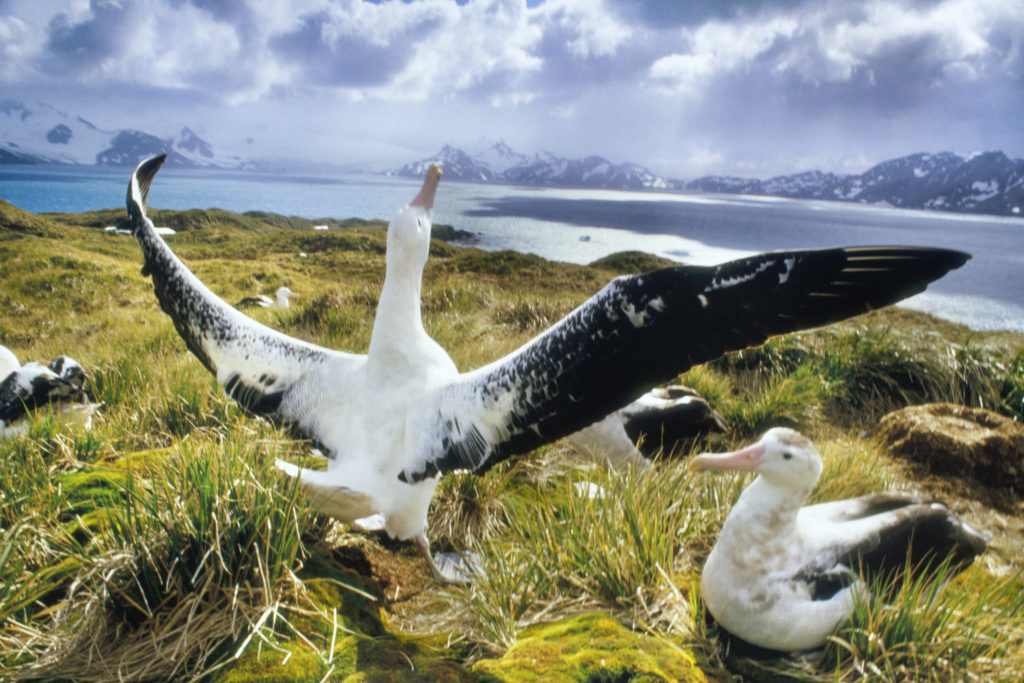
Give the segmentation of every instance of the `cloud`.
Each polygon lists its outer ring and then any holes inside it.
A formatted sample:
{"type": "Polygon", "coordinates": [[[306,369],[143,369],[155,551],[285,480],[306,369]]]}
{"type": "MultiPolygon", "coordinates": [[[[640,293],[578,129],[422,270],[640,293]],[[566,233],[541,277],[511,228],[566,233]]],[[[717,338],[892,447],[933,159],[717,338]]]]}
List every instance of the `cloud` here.
{"type": "Polygon", "coordinates": [[[1024,100],[1024,0],[875,0],[863,3],[780,0],[737,1],[531,0],[279,0],[134,0],[0,0],[0,83],[6,98],[27,92],[78,101],[78,108],[113,110],[110,117],[151,111],[170,118],[203,117],[227,130],[262,115],[264,130],[289,129],[297,136],[324,138],[318,131],[344,129],[360,139],[375,135],[384,144],[438,146],[444,142],[490,134],[563,153],[600,153],[622,160],[663,163],[668,174],[720,164],[753,169],[771,164],[806,163],[817,154],[824,162],[844,164],[843,147],[851,158],[911,144],[1015,146],[1021,155],[1019,102],[1024,100]]]}
{"type": "Polygon", "coordinates": [[[685,49],[660,58],[652,64],[649,74],[652,83],[670,93],[695,97],[716,82],[739,78],[764,79],[778,87],[780,96],[786,97],[789,89],[810,88],[839,93],[843,89],[872,101],[885,101],[897,106],[914,102],[938,89],[982,78],[1006,78],[1002,63],[1008,50],[1020,50],[1019,39],[1024,23],[1021,4],[951,0],[923,5],[893,2],[862,5],[838,3],[809,7],[798,13],[777,10],[727,21],[715,20],[681,31],[685,49]],[[999,27],[1016,31],[1016,41],[997,33],[999,27]]]}

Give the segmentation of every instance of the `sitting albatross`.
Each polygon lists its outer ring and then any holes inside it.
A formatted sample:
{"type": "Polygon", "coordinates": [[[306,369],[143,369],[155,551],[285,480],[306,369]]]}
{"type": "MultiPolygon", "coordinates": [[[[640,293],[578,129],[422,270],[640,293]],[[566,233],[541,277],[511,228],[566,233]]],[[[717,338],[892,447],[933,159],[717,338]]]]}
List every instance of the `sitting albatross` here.
{"type": "Polygon", "coordinates": [[[272,299],[265,295],[261,295],[246,297],[236,303],[236,307],[248,307],[252,306],[267,307],[275,307],[285,309],[290,307],[289,298],[298,296],[286,286],[281,286],[276,291],[276,300],[272,299]]]}
{"type": "Polygon", "coordinates": [[[903,493],[884,493],[802,507],[822,472],[822,459],[808,438],[788,428],[773,428],[752,446],[731,453],[698,455],[689,462],[692,470],[756,471],[759,475],[742,493],[729,514],[704,567],[700,586],[707,609],[727,631],[756,646],[783,651],[801,651],[823,647],[828,636],[849,618],[855,591],[864,589],[863,579],[904,569],[909,557],[912,569],[949,557],[952,570],[964,569],[985,548],[988,538],[956,518],[944,504],[903,493]]]}
{"type": "Polygon", "coordinates": [[[55,358],[46,367],[36,361],[21,365],[16,356],[4,346],[0,346],[0,436],[17,430],[10,425],[25,416],[31,410],[50,404],[58,404],[61,415],[89,429],[92,416],[99,404],[89,403],[84,390],[85,372],[77,362],[66,356],[55,358]]]}
{"type": "Polygon", "coordinates": [[[193,353],[214,374],[226,393],[248,411],[272,418],[316,439],[330,459],[326,472],[280,465],[301,480],[315,506],[344,522],[382,514],[388,534],[401,539],[414,539],[436,578],[446,580],[432,560],[425,531],[429,504],[440,474],[459,469],[481,472],[497,463],[584,428],[693,365],[764,341],[770,336],[831,322],[889,304],[915,293],[970,257],[950,250],[891,247],[864,247],[765,254],[713,267],[678,267],[618,278],[547,331],[504,358],[461,375],[447,353],[425,333],[421,318],[421,279],[429,251],[432,205],[442,170],[432,165],[417,197],[390,222],[387,236],[386,273],[366,356],[327,349],[285,335],[249,319],[216,296],[187,269],[155,231],[144,206],[153,179],[165,157],[143,160],[132,176],[127,193],[127,212],[144,255],[143,275],[152,275],[156,297],[193,353]]]}
{"type": "Polygon", "coordinates": [[[644,469],[651,465],[646,456],[669,453],[703,435],[724,432],[729,428],[724,417],[693,389],[679,385],[655,388],[603,419],[569,436],[568,440],[579,451],[597,461],[603,461],[615,468],[632,466],[644,469]]]}

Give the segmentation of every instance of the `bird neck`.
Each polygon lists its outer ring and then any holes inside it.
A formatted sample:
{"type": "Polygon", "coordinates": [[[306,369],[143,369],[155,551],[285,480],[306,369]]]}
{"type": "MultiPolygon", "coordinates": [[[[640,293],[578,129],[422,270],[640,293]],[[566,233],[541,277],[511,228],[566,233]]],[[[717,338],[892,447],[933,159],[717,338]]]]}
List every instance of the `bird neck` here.
{"type": "Polygon", "coordinates": [[[416,350],[427,336],[422,323],[420,298],[421,292],[422,267],[414,268],[404,263],[398,264],[389,260],[385,279],[377,309],[367,360],[373,366],[389,371],[400,371],[404,365],[415,365],[416,350]]]}
{"type": "Polygon", "coordinates": [[[749,532],[762,527],[768,535],[776,535],[782,530],[795,527],[797,513],[811,491],[798,491],[788,487],[783,487],[773,483],[763,476],[758,476],[743,492],[730,513],[727,521],[743,525],[749,532]]]}

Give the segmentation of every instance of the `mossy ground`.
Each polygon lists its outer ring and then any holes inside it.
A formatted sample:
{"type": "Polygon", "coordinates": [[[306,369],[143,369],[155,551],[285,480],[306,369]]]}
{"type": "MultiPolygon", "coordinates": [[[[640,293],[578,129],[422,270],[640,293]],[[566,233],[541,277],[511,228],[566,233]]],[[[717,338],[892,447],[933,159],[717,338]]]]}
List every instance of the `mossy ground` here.
{"type": "Polygon", "coordinates": [[[706,677],[698,667],[692,655],[666,639],[642,634],[627,628],[613,617],[603,613],[588,613],[525,629],[516,644],[500,658],[481,660],[472,667],[475,671],[490,674],[502,680],[519,681],[638,681],[653,683],[657,681],[707,681],[706,677]]]}
{"type": "MultiPolygon", "coordinates": [[[[186,348],[157,304],[133,239],[101,229],[123,223],[123,210],[32,217],[0,201],[0,341],[26,362],[68,354],[85,365],[91,398],[104,403],[90,433],[62,425],[44,411],[24,434],[0,442],[0,666],[28,677],[80,680],[209,678],[215,680],[698,680],[769,671],[763,663],[729,660],[704,616],[694,582],[720,522],[747,479],[691,475],[678,459],[664,458],[653,475],[605,472],[558,443],[477,477],[457,474],[442,481],[432,510],[431,539],[439,549],[473,548],[488,572],[467,590],[436,587],[412,546],[345,530],[309,512],[295,487],[274,473],[274,458],[309,462],[308,444],[240,412],[186,348]],[[609,496],[583,500],[575,485],[599,484],[609,496]]],[[[774,424],[796,425],[821,444],[827,468],[816,501],[891,488],[915,488],[949,497],[971,522],[996,534],[992,549],[967,582],[955,582],[948,590],[959,618],[922,636],[896,636],[878,615],[867,614],[860,629],[895,640],[884,653],[873,651],[852,635],[827,667],[782,666],[799,680],[850,678],[878,669],[880,679],[963,677],[1016,680],[1023,671],[1021,638],[1024,609],[1014,602],[1014,573],[1020,571],[1022,503],[960,482],[938,481],[893,460],[867,436],[877,416],[863,407],[946,400],[987,407],[1024,419],[1024,334],[980,333],[918,313],[892,309],[819,331],[786,337],[689,372],[679,380],[697,387],[725,414],[733,429],[722,438],[693,444],[691,450],[735,446],[774,424]],[[964,632],[986,647],[954,647],[964,632]]],[[[287,285],[302,296],[291,309],[251,311],[262,323],[321,345],[365,353],[384,270],[385,227],[381,222],[298,219],[259,212],[156,211],[154,220],[179,230],[168,242],[197,275],[228,302],[287,285]]],[[[434,240],[423,286],[424,326],[465,370],[491,361],[530,339],[620,273],[665,265],[647,254],[621,253],[586,267],[555,263],[530,255],[459,248],[434,240]]]]}

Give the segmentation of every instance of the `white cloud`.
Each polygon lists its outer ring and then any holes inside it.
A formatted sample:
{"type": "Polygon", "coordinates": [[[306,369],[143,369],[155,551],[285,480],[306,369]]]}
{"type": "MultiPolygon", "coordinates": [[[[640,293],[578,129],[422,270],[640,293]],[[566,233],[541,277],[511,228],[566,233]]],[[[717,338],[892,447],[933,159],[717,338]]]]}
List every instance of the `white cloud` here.
{"type": "Polygon", "coordinates": [[[307,137],[314,149],[341,139],[337,132],[382,146],[420,144],[432,148],[465,134],[495,134],[554,151],[596,153],[641,163],[650,158],[711,173],[716,165],[738,169],[842,157],[838,147],[876,150],[910,144],[999,147],[1009,138],[1019,141],[1019,103],[1024,97],[1024,0],[869,0],[862,3],[777,0],[725,4],[705,3],[693,10],[676,3],[638,5],[630,0],[548,0],[532,7],[524,0],[431,0],[368,2],[361,0],[125,0],[0,0],[0,81],[5,99],[46,94],[86,102],[74,111],[111,109],[111,126],[128,111],[139,121],[151,112],[176,120],[206,120],[221,130],[254,129],[259,116],[265,131],[281,131],[283,150],[307,137]],[[932,143],[967,131],[968,142],[932,143]],[[102,99],[116,92],[117,109],[102,99]]]}
{"type": "Polygon", "coordinates": [[[16,17],[0,16],[0,80],[7,81],[15,80],[26,76],[26,67],[28,62],[38,51],[38,42],[34,40],[29,26],[23,21],[16,17]]]}
{"type": "Polygon", "coordinates": [[[886,59],[888,54],[905,46],[921,45],[922,59],[958,81],[979,78],[991,55],[989,35],[999,29],[1020,32],[1024,24],[1024,3],[965,0],[950,0],[926,5],[878,1],[864,4],[830,3],[803,6],[790,12],[782,6],[770,12],[729,20],[718,20],[680,30],[684,50],[658,58],[648,72],[653,83],[672,92],[689,96],[700,93],[714,79],[744,71],[756,71],[773,78],[794,78],[813,86],[851,81],[860,73],[870,71],[873,60],[886,59]]]}
{"type": "Polygon", "coordinates": [[[595,3],[591,0],[553,0],[540,6],[536,12],[538,22],[548,25],[556,24],[573,37],[568,42],[567,47],[572,54],[582,58],[614,55],[634,33],[633,29],[617,20],[600,2],[595,3]]]}

